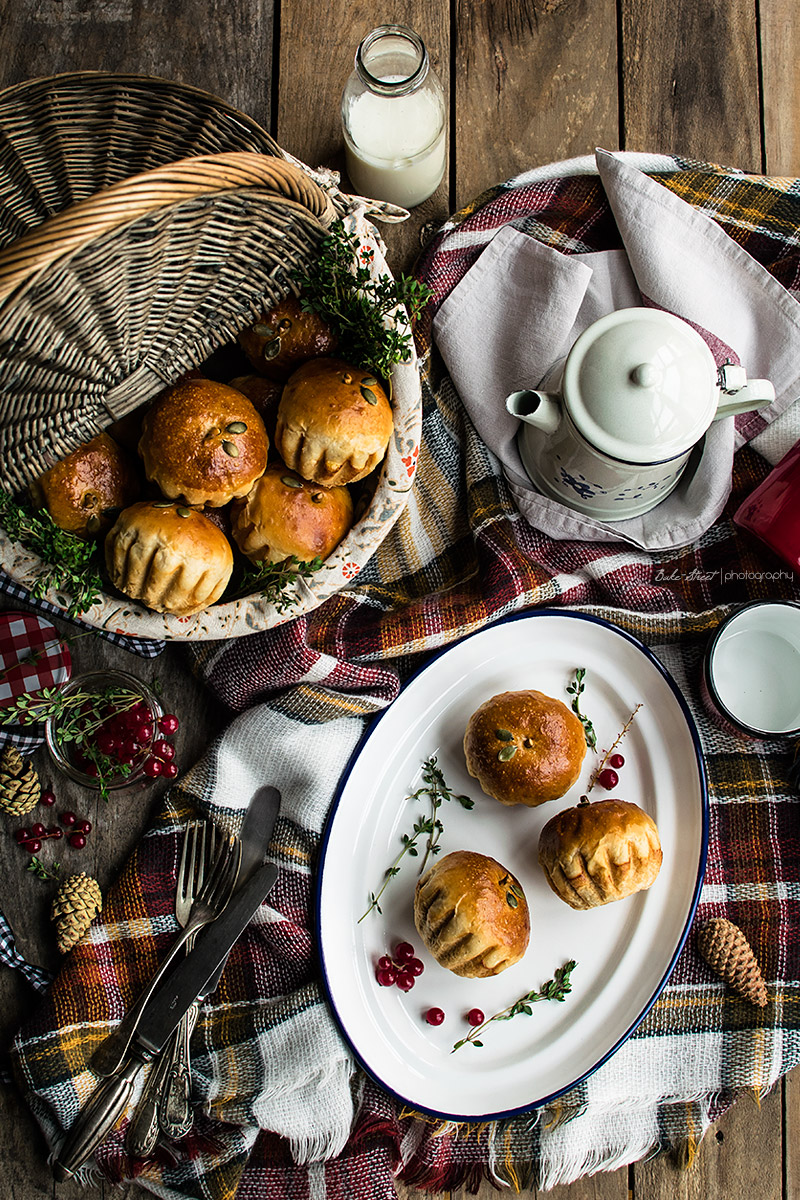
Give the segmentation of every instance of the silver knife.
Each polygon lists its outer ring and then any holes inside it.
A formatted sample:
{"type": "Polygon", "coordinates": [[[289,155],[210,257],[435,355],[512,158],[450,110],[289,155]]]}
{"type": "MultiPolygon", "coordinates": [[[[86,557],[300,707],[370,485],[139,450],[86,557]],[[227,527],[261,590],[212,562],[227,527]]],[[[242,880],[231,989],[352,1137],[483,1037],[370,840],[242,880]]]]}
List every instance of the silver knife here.
{"type": "MultiPolygon", "coordinates": [[[[190,1059],[189,1042],[198,1014],[200,1002],[217,989],[225,963],[222,962],[196,1002],[190,1008],[176,1028],[171,1042],[162,1053],[169,1056],[171,1061],[163,1074],[153,1080],[153,1088],[159,1087],[160,1095],[155,1114],[147,1109],[141,1115],[142,1122],[150,1122],[145,1153],[151,1150],[156,1138],[159,1124],[169,1138],[176,1140],[184,1136],[192,1124],[190,1059]]],[[[244,816],[239,834],[241,845],[241,857],[237,888],[247,881],[266,854],[280,808],[281,794],[275,787],[267,785],[259,788],[252,796],[244,816]]],[[[140,1117],[137,1109],[137,1124],[140,1117]]]]}
{"type": "Polygon", "coordinates": [[[76,1119],[53,1163],[53,1172],[58,1182],[70,1178],[103,1141],[123,1112],[130,1098],[137,1073],[163,1046],[187,1009],[208,984],[226,959],[230,950],[268,894],[278,877],[278,867],[267,862],[232,897],[221,914],[200,932],[193,950],[177,963],[159,983],[143,1011],[129,1050],[119,1070],[102,1081],[76,1119]]]}

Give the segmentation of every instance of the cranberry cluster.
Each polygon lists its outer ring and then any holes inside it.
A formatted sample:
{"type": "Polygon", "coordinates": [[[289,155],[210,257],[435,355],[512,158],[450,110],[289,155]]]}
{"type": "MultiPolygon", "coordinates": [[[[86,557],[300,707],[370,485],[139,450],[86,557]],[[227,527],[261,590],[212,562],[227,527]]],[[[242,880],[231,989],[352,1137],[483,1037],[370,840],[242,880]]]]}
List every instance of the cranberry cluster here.
{"type": "Polygon", "coordinates": [[[613,753],[608,760],[609,766],[600,771],[597,777],[597,783],[607,790],[612,790],[617,786],[619,779],[617,772],[624,764],[625,760],[622,754],[618,753],[613,753]]]}
{"type": "MultiPolygon", "coordinates": [[[[44,840],[62,838],[65,831],[55,824],[49,830],[40,822],[36,822],[31,827],[18,830],[15,835],[17,843],[30,854],[38,853],[44,840]]],[[[85,848],[87,835],[91,832],[92,824],[88,819],[79,818],[72,811],[60,813],[60,821],[69,831],[66,839],[75,850],[85,848]]],[[[52,793],[43,793],[42,802],[50,806],[55,800],[55,796],[52,800],[44,800],[45,794],[52,796],[52,793]]]]}
{"type": "Polygon", "coordinates": [[[150,708],[143,700],[130,708],[119,712],[112,709],[81,749],[76,751],[73,760],[75,766],[90,778],[96,778],[102,773],[98,759],[101,755],[109,763],[109,771],[112,775],[117,767],[140,768],[148,778],[161,777],[172,780],[178,775],[178,767],[174,761],[175,747],[168,739],[174,735],[180,725],[177,716],[171,713],[161,716],[155,725],[150,708]]]}
{"type": "Polygon", "coordinates": [[[376,980],[381,987],[396,986],[405,992],[409,991],[414,987],[416,978],[424,972],[424,965],[420,959],[416,957],[414,948],[409,942],[401,942],[395,947],[394,957],[386,955],[379,957],[376,968],[376,980]]]}

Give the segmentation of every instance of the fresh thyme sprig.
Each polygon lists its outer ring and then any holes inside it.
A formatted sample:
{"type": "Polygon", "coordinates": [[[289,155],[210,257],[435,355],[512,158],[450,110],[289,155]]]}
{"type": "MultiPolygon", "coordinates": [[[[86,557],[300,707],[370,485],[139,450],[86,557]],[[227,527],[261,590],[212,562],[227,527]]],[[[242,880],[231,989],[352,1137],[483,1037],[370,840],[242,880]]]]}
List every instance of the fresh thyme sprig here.
{"type": "Polygon", "coordinates": [[[594,787],[602,770],[626,734],[633,722],[642,704],[638,703],[628,718],[615,740],[596,765],[590,777],[586,790],[587,795],[594,787]]]}
{"type": "Polygon", "coordinates": [[[120,713],[135,707],[142,700],[140,695],[128,689],[111,687],[99,692],[90,692],[80,687],[66,696],[59,687],[46,687],[34,692],[26,692],[0,711],[0,725],[15,724],[42,724],[52,719],[55,740],[60,749],[70,746],[77,750],[97,767],[97,782],[102,799],[109,800],[108,785],[115,776],[130,774],[130,766],[113,760],[96,746],[93,735],[107,720],[109,707],[120,713]]]}
{"type": "Polygon", "coordinates": [[[511,1005],[487,1018],[480,1024],[472,1028],[466,1036],[454,1044],[452,1053],[468,1043],[478,1047],[484,1046],[479,1036],[491,1022],[508,1020],[520,1014],[531,1015],[531,1005],[544,1000],[563,1002],[571,990],[571,974],[577,964],[574,960],[569,960],[556,970],[553,978],[546,982],[539,991],[533,990],[522,996],[511,1005]]]}
{"type": "Polygon", "coordinates": [[[412,857],[417,857],[419,852],[417,842],[423,835],[427,836],[425,853],[420,869],[420,874],[427,863],[428,857],[439,852],[439,839],[444,827],[437,814],[444,800],[455,800],[466,809],[471,809],[475,803],[466,795],[454,794],[447,784],[434,755],[424,761],[422,769],[423,784],[405,799],[412,802],[427,796],[431,804],[431,815],[425,819],[421,817],[414,823],[412,835],[402,834],[402,849],[385,872],[383,884],[377,893],[370,893],[368,908],[359,919],[359,924],[373,909],[381,913],[379,901],[390,880],[399,873],[401,860],[407,854],[412,857]]]}
{"type": "Polygon", "coordinates": [[[27,865],[26,870],[32,873],[38,878],[43,880],[52,879],[57,879],[60,874],[60,864],[56,862],[48,869],[41,861],[38,857],[34,855],[27,865]]]}
{"type": "Polygon", "coordinates": [[[573,711],[578,717],[582,724],[587,747],[592,750],[596,749],[596,734],[591,720],[580,709],[580,698],[585,689],[586,668],[580,667],[575,669],[575,678],[573,682],[567,685],[566,690],[573,697],[571,705],[573,711]]]}
{"type": "Polygon", "coordinates": [[[30,586],[31,594],[42,599],[50,589],[66,593],[69,599],[67,611],[69,616],[76,616],[86,611],[99,600],[103,584],[95,565],[97,552],[94,543],[86,542],[56,526],[46,509],[34,514],[16,501],[0,487],[0,523],[12,540],[17,541],[42,560],[42,570],[30,586]]]}
{"type": "Polygon", "coordinates": [[[433,293],[427,286],[408,276],[373,278],[369,266],[373,254],[369,248],[362,247],[356,234],[347,232],[342,221],[335,221],[321,244],[318,256],[307,271],[295,273],[293,277],[301,289],[300,301],[303,309],[318,312],[328,320],[339,336],[339,355],[357,365],[371,369],[390,383],[392,366],[411,358],[411,336],[397,310],[404,305],[410,321],[416,320],[433,293]]]}
{"type": "Polygon", "coordinates": [[[294,594],[286,594],[291,585],[299,578],[308,579],[323,567],[323,561],[319,556],[304,562],[293,555],[277,563],[267,562],[247,563],[244,568],[237,591],[226,599],[234,599],[241,596],[259,593],[280,612],[286,611],[295,601],[294,594]]]}

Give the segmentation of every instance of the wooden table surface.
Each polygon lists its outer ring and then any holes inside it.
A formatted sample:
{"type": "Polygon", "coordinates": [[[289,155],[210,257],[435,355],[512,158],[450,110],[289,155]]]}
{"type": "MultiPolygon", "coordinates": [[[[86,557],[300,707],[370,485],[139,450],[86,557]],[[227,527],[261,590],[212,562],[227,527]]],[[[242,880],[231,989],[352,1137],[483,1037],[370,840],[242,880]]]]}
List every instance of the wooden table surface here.
{"type": "MultiPolygon", "coordinates": [[[[372,27],[392,21],[412,25],[423,36],[450,100],[449,171],[439,189],[403,226],[384,226],[390,261],[397,270],[411,266],[428,229],[490,185],[529,167],[604,148],[671,152],[772,175],[800,175],[800,39],[796,0],[444,0],[327,0],[163,0],[0,0],[0,86],[68,70],[99,69],[158,75],[194,84],[227,100],[262,123],[287,150],[308,163],[342,167],[339,100],[358,42],[372,27]]],[[[553,1190],[552,1200],[800,1200],[800,1068],[760,1104],[743,1098],[705,1139],[690,1171],[664,1157],[553,1190]]],[[[90,636],[73,642],[76,669],[108,663],[161,682],[168,702],[182,715],[178,760],[188,766],[225,718],[189,674],[180,647],[172,645],[159,660],[146,662],[90,636]]],[[[0,1195],[5,1200],[143,1195],[140,1190],[55,1185],[45,1162],[45,1144],[31,1116],[11,1087],[0,1087],[0,1195]]],[[[108,805],[55,779],[60,807],[72,807],[95,822],[86,850],[70,852],[69,867],[93,873],[107,889],[145,826],[158,787],[108,805]]],[[[0,903],[17,934],[21,950],[34,961],[53,967],[58,959],[47,914],[49,888],[22,870],[25,860],[8,835],[0,840],[0,903]]],[[[0,968],[0,1037],[9,1037],[31,1002],[31,991],[17,973],[0,968]]],[[[421,1200],[422,1193],[400,1188],[401,1196],[421,1200]]],[[[484,1184],[481,1200],[497,1193],[484,1184]]],[[[40,857],[55,857],[49,842],[40,857]]],[[[44,757],[36,758],[49,782],[44,757]]]]}

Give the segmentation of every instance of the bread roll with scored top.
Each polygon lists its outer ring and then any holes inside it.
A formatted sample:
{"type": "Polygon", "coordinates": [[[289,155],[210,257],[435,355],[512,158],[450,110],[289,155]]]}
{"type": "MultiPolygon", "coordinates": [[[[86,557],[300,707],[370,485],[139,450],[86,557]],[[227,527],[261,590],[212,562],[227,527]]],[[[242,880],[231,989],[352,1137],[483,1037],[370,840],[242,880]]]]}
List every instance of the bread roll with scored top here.
{"type": "Polygon", "coordinates": [[[234,498],[245,495],[265,470],[269,441],[264,424],[251,401],[241,392],[226,385],[202,378],[183,379],[156,398],[144,416],[139,448],[148,480],[156,484],[165,496],[192,505],[222,506],[234,498]]]}
{"type": "Polygon", "coordinates": [[[293,296],[287,296],[239,335],[239,342],[254,369],[264,376],[284,382],[295,368],[311,358],[330,355],[335,352],[338,340],[328,323],[316,312],[303,310],[300,300],[293,296]]]}
{"type": "Polygon", "coordinates": [[[106,565],[113,585],[126,595],[156,611],[188,616],[207,608],[219,598],[228,583],[233,568],[233,554],[230,544],[222,531],[201,513],[180,505],[163,501],[143,501],[123,511],[106,537],[105,546],[106,565]]]}
{"type": "Polygon", "coordinates": [[[385,392],[373,374],[335,358],[319,358],[306,363],[293,373],[285,386],[279,406],[275,437],[278,450],[285,463],[305,478],[329,487],[351,483],[366,477],[385,456],[393,426],[392,410],[385,392]]]}
{"type": "Polygon", "coordinates": [[[530,916],[527,902],[520,884],[510,872],[493,858],[477,852],[461,850],[450,853],[433,864],[417,883],[414,904],[415,925],[425,945],[439,963],[459,976],[477,978],[494,976],[519,961],[527,948],[530,935],[530,916]]]}
{"type": "Polygon", "coordinates": [[[245,498],[232,504],[232,530],[234,538],[241,551],[255,561],[281,562],[292,555],[302,561],[328,557],[349,530],[353,520],[353,500],[346,487],[326,488],[303,479],[281,463],[270,465],[245,498]]]}
{"type": "Polygon", "coordinates": [[[520,690],[501,693],[484,702],[470,717],[464,739],[464,752],[469,773],[477,778],[484,792],[505,804],[535,806],[560,797],[577,781],[586,751],[585,735],[579,718],[562,702],[535,690],[520,690]]]}
{"type": "Polygon", "coordinates": [[[610,798],[591,803],[581,804],[558,813],[542,829],[539,840],[538,857],[552,890],[572,908],[581,910],[600,906],[626,897],[650,887],[658,876],[662,861],[662,851],[656,822],[636,804],[617,799],[610,798]]]}
{"type": "Polygon", "coordinates": [[[103,432],[79,447],[43,474],[29,486],[35,506],[46,508],[53,521],[59,528],[88,540],[104,534],[111,526],[118,510],[132,504],[142,493],[142,483],[135,461],[107,433],[103,432]]]}

